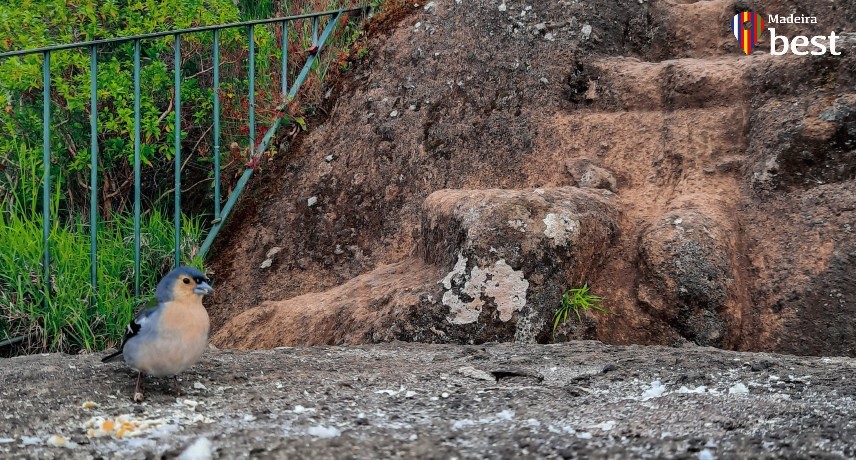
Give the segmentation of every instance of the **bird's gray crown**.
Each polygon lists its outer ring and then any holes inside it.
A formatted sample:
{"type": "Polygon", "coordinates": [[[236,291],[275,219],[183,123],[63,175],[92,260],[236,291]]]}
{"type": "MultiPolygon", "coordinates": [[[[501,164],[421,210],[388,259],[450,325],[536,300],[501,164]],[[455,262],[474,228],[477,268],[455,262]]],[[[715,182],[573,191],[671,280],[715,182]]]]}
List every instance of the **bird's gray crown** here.
{"type": "Polygon", "coordinates": [[[206,275],[194,267],[186,266],[181,266],[171,271],[158,283],[155,295],[156,299],[159,304],[172,300],[174,284],[182,276],[186,276],[198,281],[201,280],[207,280],[206,275]]]}

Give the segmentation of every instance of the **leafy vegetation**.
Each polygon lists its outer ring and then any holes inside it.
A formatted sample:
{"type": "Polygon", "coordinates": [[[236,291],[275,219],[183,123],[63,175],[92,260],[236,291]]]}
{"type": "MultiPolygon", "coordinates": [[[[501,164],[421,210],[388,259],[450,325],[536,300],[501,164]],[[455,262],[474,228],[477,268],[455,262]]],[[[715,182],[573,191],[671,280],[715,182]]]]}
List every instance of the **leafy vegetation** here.
{"type": "Polygon", "coordinates": [[[578,321],[582,322],[582,315],[586,314],[591,310],[595,310],[603,313],[610,314],[611,312],[605,308],[599,305],[604,298],[591,294],[588,285],[584,284],[581,288],[572,288],[565,291],[562,297],[560,305],[554,315],[553,332],[554,337],[558,326],[565,323],[572,312],[576,315],[578,321]]]}
{"type": "MultiPolygon", "coordinates": [[[[58,51],[51,53],[51,176],[50,283],[43,280],[41,203],[42,151],[42,54],[0,59],[0,353],[8,354],[8,339],[18,339],[16,352],[55,351],[93,351],[116,344],[140,300],[133,296],[133,105],[133,42],[100,46],[97,51],[98,121],[98,291],[90,286],[89,200],[90,150],[90,58],[88,48],[58,51]]],[[[174,265],[172,210],[174,141],[180,135],[182,148],[182,202],[184,209],[181,244],[186,263],[203,266],[195,255],[209,219],[213,193],[213,33],[205,32],[181,37],[181,133],[174,133],[175,99],[173,92],[173,36],[141,41],[141,144],[143,205],[141,249],[142,294],[151,294],[158,279],[174,265]]],[[[350,2],[334,0],[184,0],[80,0],[10,0],[0,3],[0,52],[276,16],[350,6],[350,2]]],[[[220,33],[221,146],[232,145],[221,152],[223,190],[228,191],[244,168],[259,165],[248,161],[250,146],[247,122],[249,109],[248,48],[246,29],[229,29],[220,33]]],[[[312,106],[284,105],[281,93],[281,25],[255,26],[256,68],[256,141],[280,115],[298,129],[306,129],[304,114],[313,114],[312,106]]],[[[335,49],[349,44],[359,32],[352,23],[343,23],[326,46],[334,50],[316,61],[304,87],[304,98],[318,101],[323,93],[321,81],[336,58],[335,49]]],[[[305,61],[313,32],[310,19],[289,25],[289,67],[292,77],[305,61]]]]}

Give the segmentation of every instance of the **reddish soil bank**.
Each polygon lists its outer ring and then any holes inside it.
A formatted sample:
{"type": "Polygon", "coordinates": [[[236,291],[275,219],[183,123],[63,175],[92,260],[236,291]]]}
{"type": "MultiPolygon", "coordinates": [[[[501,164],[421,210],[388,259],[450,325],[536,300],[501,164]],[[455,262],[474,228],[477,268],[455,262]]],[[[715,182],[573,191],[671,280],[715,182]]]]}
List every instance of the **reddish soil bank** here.
{"type": "Polygon", "coordinates": [[[856,40],[848,33],[856,21],[856,4],[849,2],[765,1],[524,2],[513,0],[442,0],[403,6],[377,24],[363,46],[369,52],[338,78],[327,118],[281,154],[257,180],[215,250],[213,264],[219,286],[211,308],[217,345],[244,348],[405,340],[464,343],[513,340],[525,342],[591,338],[614,344],[673,344],[687,341],[729,349],[796,353],[856,355],[856,250],[856,55],[856,40]],[[791,36],[839,33],[839,56],[770,56],[766,37],[751,56],[744,56],[730,31],[731,16],[746,7],[767,14],[816,16],[819,24],[775,24],[777,33],[791,36]],[[552,332],[552,316],[563,290],[587,283],[614,315],[594,314],[552,332]]]}

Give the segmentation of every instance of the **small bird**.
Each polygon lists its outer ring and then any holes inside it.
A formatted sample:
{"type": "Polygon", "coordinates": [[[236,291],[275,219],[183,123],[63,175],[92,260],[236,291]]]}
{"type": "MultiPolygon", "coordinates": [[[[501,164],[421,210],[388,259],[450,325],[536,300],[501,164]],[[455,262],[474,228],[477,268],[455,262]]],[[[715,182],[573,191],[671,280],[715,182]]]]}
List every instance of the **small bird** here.
{"type": "Polygon", "coordinates": [[[138,373],[133,401],[139,402],[143,401],[142,384],[143,374],[156,377],[175,376],[195,364],[201,357],[207,346],[210,324],[209,317],[202,303],[202,297],[213,293],[209,278],[195,268],[184,266],[171,270],[157,285],[155,296],[158,305],[141,310],[128,326],[122,344],[117,352],[101,360],[106,363],[122,359],[138,373]]]}

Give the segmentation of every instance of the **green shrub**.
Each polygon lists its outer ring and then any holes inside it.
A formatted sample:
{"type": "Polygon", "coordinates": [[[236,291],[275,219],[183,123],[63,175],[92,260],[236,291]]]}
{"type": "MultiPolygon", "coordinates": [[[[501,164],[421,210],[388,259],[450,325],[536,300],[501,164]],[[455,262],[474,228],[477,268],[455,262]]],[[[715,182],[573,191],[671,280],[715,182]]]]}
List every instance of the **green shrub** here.
{"type": "MultiPolygon", "coordinates": [[[[0,4],[0,50],[29,49],[47,45],[241,21],[240,13],[231,0],[120,0],[108,2],[87,1],[70,4],[63,0],[11,0],[0,4]]],[[[126,179],[132,175],[133,145],[133,42],[98,47],[98,121],[99,169],[105,194],[111,197],[104,212],[126,211],[133,183],[126,179]]],[[[67,180],[63,185],[71,204],[88,203],[88,178],[90,163],[89,103],[90,95],[89,49],[54,51],[51,56],[52,170],[65,172],[67,180]]],[[[141,154],[146,195],[158,197],[171,186],[171,160],[174,154],[173,36],[141,41],[141,154]]],[[[193,161],[185,170],[186,181],[194,183],[211,176],[213,141],[211,134],[213,96],[211,67],[213,35],[209,32],[182,36],[182,122],[183,156],[193,161]]],[[[0,60],[0,157],[20,143],[40,147],[42,128],[42,54],[0,60]]],[[[223,101],[222,145],[228,145],[233,140],[247,146],[247,42],[245,29],[228,29],[221,33],[221,74],[223,101]]],[[[272,35],[265,27],[257,27],[255,35],[257,50],[257,88],[260,93],[274,86],[269,56],[279,52],[272,35]]],[[[260,107],[258,124],[261,128],[272,119],[277,100],[258,98],[260,107]]]]}

